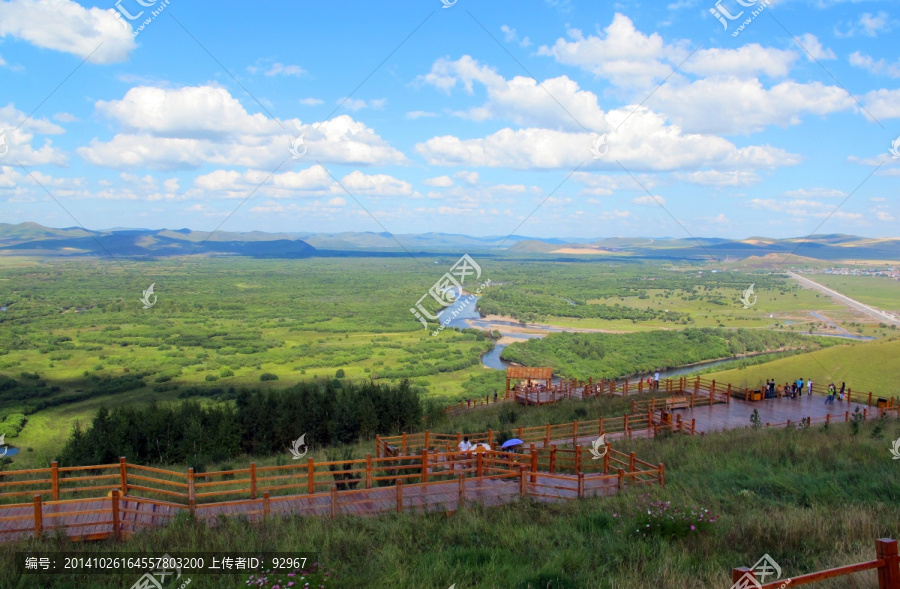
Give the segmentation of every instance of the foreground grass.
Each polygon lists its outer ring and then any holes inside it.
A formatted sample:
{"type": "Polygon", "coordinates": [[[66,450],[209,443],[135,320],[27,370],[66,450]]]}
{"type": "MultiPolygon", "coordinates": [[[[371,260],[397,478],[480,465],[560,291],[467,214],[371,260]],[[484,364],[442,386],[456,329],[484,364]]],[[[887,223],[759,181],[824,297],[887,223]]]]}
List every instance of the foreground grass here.
{"type": "MultiPolygon", "coordinates": [[[[636,450],[645,461],[667,463],[667,487],[639,490],[677,506],[706,508],[719,518],[707,533],[673,538],[633,535],[629,513],[642,498],[634,490],[612,497],[542,506],[526,501],[498,508],[471,506],[453,515],[390,514],[374,518],[289,518],[254,527],[235,519],[214,530],[185,518],[168,527],[143,533],[126,543],[70,543],[50,538],[0,546],[0,587],[21,588],[39,586],[56,589],[130,587],[139,575],[72,577],[16,578],[12,566],[13,552],[27,550],[70,550],[85,555],[114,551],[182,552],[187,551],[245,551],[316,552],[323,565],[334,570],[338,587],[445,588],[455,583],[458,589],[499,587],[521,589],[601,588],[608,589],[729,587],[731,567],[754,564],[765,552],[775,558],[787,576],[874,559],[874,540],[900,534],[900,464],[891,460],[890,441],[900,435],[900,423],[893,420],[881,425],[867,422],[855,436],[848,424],[797,430],[738,430],[714,435],[638,441],[615,445],[619,450],[636,450]]],[[[874,575],[870,572],[815,585],[819,588],[877,587],[874,575]]],[[[244,587],[246,577],[228,579],[193,575],[190,587],[244,587]]]]}

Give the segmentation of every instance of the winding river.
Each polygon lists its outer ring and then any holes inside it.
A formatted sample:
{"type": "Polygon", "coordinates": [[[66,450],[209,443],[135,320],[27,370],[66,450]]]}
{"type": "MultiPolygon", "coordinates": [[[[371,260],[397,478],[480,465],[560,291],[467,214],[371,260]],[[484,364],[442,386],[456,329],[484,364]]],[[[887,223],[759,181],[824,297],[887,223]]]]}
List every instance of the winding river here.
{"type": "MultiPolygon", "coordinates": [[[[486,368],[504,370],[513,364],[501,359],[501,354],[506,345],[511,343],[543,338],[549,333],[568,331],[568,329],[554,326],[529,324],[525,325],[516,321],[485,319],[477,309],[477,302],[474,296],[466,294],[451,305],[443,309],[438,315],[441,321],[448,315],[457,314],[448,322],[447,327],[474,328],[490,331],[500,331],[503,343],[497,343],[494,348],[482,356],[482,363],[486,368]]],[[[738,363],[747,357],[737,357],[707,361],[660,371],[661,379],[681,377],[699,370],[717,366],[727,368],[729,364],[738,363]]],[[[875,339],[847,334],[833,336],[860,340],[875,339]]]]}

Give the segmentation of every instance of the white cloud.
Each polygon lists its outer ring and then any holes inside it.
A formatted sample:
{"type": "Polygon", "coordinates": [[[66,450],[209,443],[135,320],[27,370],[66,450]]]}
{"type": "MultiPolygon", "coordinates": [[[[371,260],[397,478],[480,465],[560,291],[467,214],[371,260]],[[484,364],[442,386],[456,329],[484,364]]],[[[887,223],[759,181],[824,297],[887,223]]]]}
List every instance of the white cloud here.
{"type": "Polygon", "coordinates": [[[444,175],[438,177],[425,179],[424,182],[426,185],[434,187],[447,187],[455,185],[453,181],[449,176],[444,175]]]}
{"type": "MultiPolygon", "coordinates": [[[[610,156],[599,160],[591,160],[589,149],[594,139],[593,135],[584,133],[570,133],[540,128],[502,129],[486,137],[466,140],[450,135],[435,137],[415,147],[430,165],[455,165],[497,167],[516,169],[559,169],[572,170],[581,164],[603,169],[619,170],[619,163],[631,171],[678,171],[688,168],[704,167],[733,170],[740,167],[771,168],[799,163],[799,156],[771,146],[751,146],[740,148],[721,137],[696,134],[684,134],[677,126],[667,126],[663,117],[641,107],[631,115],[627,124],[606,136],[610,156]]],[[[611,125],[624,119],[629,114],[624,110],[610,112],[611,125]]]]}
{"type": "Polygon", "coordinates": [[[802,189],[792,190],[784,192],[784,196],[791,198],[807,199],[812,198],[833,198],[846,197],[847,193],[841,190],[836,189],[816,188],[809,189],[802,189]]]}
{"type": "Polygon", "coordinates": [[[805,33],[797,37],[797,39],[805,50],[803,54],[806,54],[808,59],[825,60],[832,60],[837,58],[832,50],[824,48],[816,36],[810,33],[805,33]]]}
{"type": "Polygon", "coordinates": [[[322,166],[314,165],[298,171],[290,171],[269,176],[268,172],[261,170],[249,170],[242,172],[234,170],[218,170],[195,178],[193,188],[188,194],[191,198],[243,198],[254,189],[260,194],[273,198],[321,197],[344,198],[348,193],[374,197],[389,196],[409,196],[413,193],[411,183],[383,174],[367,175],[357,169],[340,179],[339,185],[322,166]]]}
{"type": "Polygon", "coordinates": [[[299,100],[300,104],[307,106],[315,106],[323,104],[324,102],[323,100],[315,98],[305,98],[299,100]]]}
{"type": "Polygon", "coordinates": [[[346,98],[338,101],[338,104],[352,111],[357,111],[365,108],[380,109],[386,104],[387,100],[385,99],[376,99],[368,101],[360,99],[346,98]]]}
{"type": "Polygon", "coordinates": [[[459,171],[453,175],[459,180],[471,186],[477,185],[479,181],[479,175],[477,172],[469,171],[459,171]]]}
{"type": "Polygon", "coordinates": [[[889,63],[884,59],[876,60],[870,56],[861,53],[858,50],[850,55],[849,59],[849,63],[854,66],[867,70],[874,74],[885,75],[895,78],[900,77],[900,60],[894,63],[889,63]]]}
{"type": "Polygon", "coordinates": [[[900,89],[879,89],[868,92],[863,96],[862,101],[867,111],[871,113],[874,117],[881,119],[886,118],[900,118],[900,89]]]}
{"type": "Polygon", "coordinates": [[[570,29],[567,34],[571,40],[558,39],[552,47],[542,46],[538,49],[538,55],[553,56],[557,62],[580,67],[610,81],[616,86],[627,87],[646,87],[668,75],[672,69],[665,61],[684,59],[688,52],[683,43],[668,47],[657,32],[648,36],[636,30],[632,21],[625,15],[616,13],[611,24],[603,30],[603,36],[585,36],[579,29],[570,29]]]}
{"type": "Polygon", "coordinates": [[[666,84],[660,87],[647,102],[647,105],[665,114],[688,131],[730,134],[748,134],[761,131],[770,125],[786,126],[800,124],[802,114],[822,115],[847,110],[852,111],[857,108],[854,100],[842,88],[815,82],[805,84],[792,81],[784,81],[768,89],[757,79],[742,79],[734,77],[714,77],[695,81],[687,85],[666,84]]]}
{"type": "Polygon", "coordinates": [[[287,76],[296,76],[298,77],[305,73],[305,70],[299,66],[295,65],[286,65],[276,62],[271,65],[264,75],[270,77],[278,75],[287,76]]]}
{"type": "Polygon", "coordinates": [[[502,25],[501,30],[504,34],[504,40],[508,43],[513,42],[517,42],[522,48],[528,47],[532,44],[530,39],[527,36],[523,38],[519,39],[515,28],[512,28],[506,25],[502,25]]]}
{"type": "Polygon", "coordinates": [[[845,30],[841,31],[837,25],[834,30],[835,35],[839,37],[851,37],[859,35],[863,35],[871,37],[876,37],[879,32],[886,32],[890,31],[891,25],[888,14],[884,11],[880,11],[875,15],[868,13],[862,13],[856,21],[844,24],[845,30]]]}
{"type": "Polygon", "coordinates": [[[656,195],[651,196],[649,195],[634,198],[633,202],[641,206],[646,206],[653,207],[664,206],[668,203],[664,197],[656,195]]]}
{"type": "Polygon", "coordinates": [[[884,211],[876,211],[876,217],[879,221],[888,222],[893,222],[897,220],[893,215],[888,212],[884,211]]]}
{"type": "Polygon", "coordinates": [[[434,117],[438,115],[433,112],[424,111],[418,110],[420,111],[412,111],[406,113],[407,118],[411,119],[415,119],[429,117],[434,117]]]}
{"type": "Polygon", "coordinates": [[[45,138],[41,147],[35,148],[34,143],[37,135],[59,135],[65,132],[63,128],[46,119],[27,118],[26,114],[10,104],[4,107],[0,107],[0,135],[9,150],[4,157],[5,163],[18,162],[25,166],[50,164],[65,165],[69,159],[65,153],[53,145],[53,141],[45,138]]]}
{"type": "Polygon", "coordinates": [[[284,126],[260,113],[250,114],[226,89],[210,86],[175,88],[138,87],[130,89],[122,100],[97,102],[97,112],[119,124],[123,130],[108,141],[94,140],[77,150],[80,156],[92,164],[113,168],[192,169],[208,164],[230,167],[273,168],[288,158],[288,148],[297,134],[304,133],[309,158],[324,162],[366,165],[406,163],[403,154],[391,147],[369,128],[345,114],[319,124],[304,124],[298,120],[285,121],[284,126]]]}
{"type": "Polygon", "coordinates": [[[7,2],[0,2],[0,37],[11,37],[27,41],[38,47],[73,54],[81,58],[89,57],[92,63],[112,63],[125,61],[136,47],[132,34],[115,15],[114,9],[86,8],[71,0],[11,0],[7,2]]]}
{"type": "Polygon", "coordinates": [[[755,171],[739,170],[724,171],[712,170],[701,171],[682,173],[677,172],[672,175],[677,179],[693,184],[708,186],[747,186],[758,183],[761,179],[755,171]]]}
{"type": "Polygon", "coordinates": [[[714,48],[698,50],[680,67],[678,71],[704,76],[722,75],[728,76],[751,77],[761,75],[773,77],[783,77],[789,74],[791,68],[798,56],[795,51],[764,47],[756,43],[752,43],[733,49],[714,48]]]}

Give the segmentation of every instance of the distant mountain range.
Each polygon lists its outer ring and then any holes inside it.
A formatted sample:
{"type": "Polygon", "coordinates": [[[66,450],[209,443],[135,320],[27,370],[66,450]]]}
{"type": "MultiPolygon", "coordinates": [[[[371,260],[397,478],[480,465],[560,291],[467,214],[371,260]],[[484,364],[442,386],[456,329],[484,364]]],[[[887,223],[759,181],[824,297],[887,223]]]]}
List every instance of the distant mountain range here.
{"type": "Polygon", "coordinates": [[[544,258],[579,258],[584,257],[718,260],[754,264],[764,267],[791,254],[794,260],[808,259],[824,261],[852,260],[865,261],[900,261],[900,238],[866,238],[840,234],[818,235],[807,238],[774,239],[761,237],[738,240],[719,238],[682,239],[660,238],[545,239],[520,236],[499,236],[477,237],[459,234],[432,233],[392,235],[388,233],[360,232],[330,233],[201,232],[187,229],[161,230],[119,228],[95,231],[78,228],[50,228],[34,223],[0,224],[0,255],[41,256],[83,256],[149,258],[189,255],[247,256],[261,258],[292,258],[373,255],[405,255],[409,253],[475,253],[544,258]]]}

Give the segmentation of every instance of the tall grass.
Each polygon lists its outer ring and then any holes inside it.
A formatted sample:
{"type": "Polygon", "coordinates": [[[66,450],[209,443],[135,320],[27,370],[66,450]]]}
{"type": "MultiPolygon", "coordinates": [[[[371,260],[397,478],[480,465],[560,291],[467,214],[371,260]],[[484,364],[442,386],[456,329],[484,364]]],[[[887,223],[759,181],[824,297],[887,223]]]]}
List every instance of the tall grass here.
{"type": "MultiPolygon", "coordinates": [[[[730,587],[732,567],[752,565],[766,552],[780,564],[785,577],[873,559],[875,539],[900,535],[900,463],[891,460],[890,441],[900,436],[900,423],[891,419],[878,431],[876,423],[864,423],[856,436],[846,423],[796,429],[744,429],[702,436],[617,442],[616,449],[636,452],[643,460],[667,464],[667,488],[640,488],[609,497],[547,505],[524,501],[494,509],[472,505],[454,514],[392,514],[369,518],[341,517],[336,519],[293,517],[254,526],[235,518],[213,529],[183,517],[170,526],[141,533],[126,543],[69,543],[48,538],[0,546],[0,588],[84,589],[130,587],[139,575],[56,577],[16,579],[12,565],[12,553],[23,550],[70,550],[86,555],[104,551],[198,552],[260,550],[286,552],[316,552],[323,565],[335,571],[338,587],[444,588],[579,589],[617,589],[730,587]],[[676,538],[629,534],[635,507],[646,499],[671,502],[673,506],[707,509],[719,517],[706,533],[676,538]]],[[[814,585],[815,589],[878,587],[873,573],[867,572],[814,585]]],[[[190,589],[245,587],[246,577],[227,579],[193,575],[190,589]]]]}

